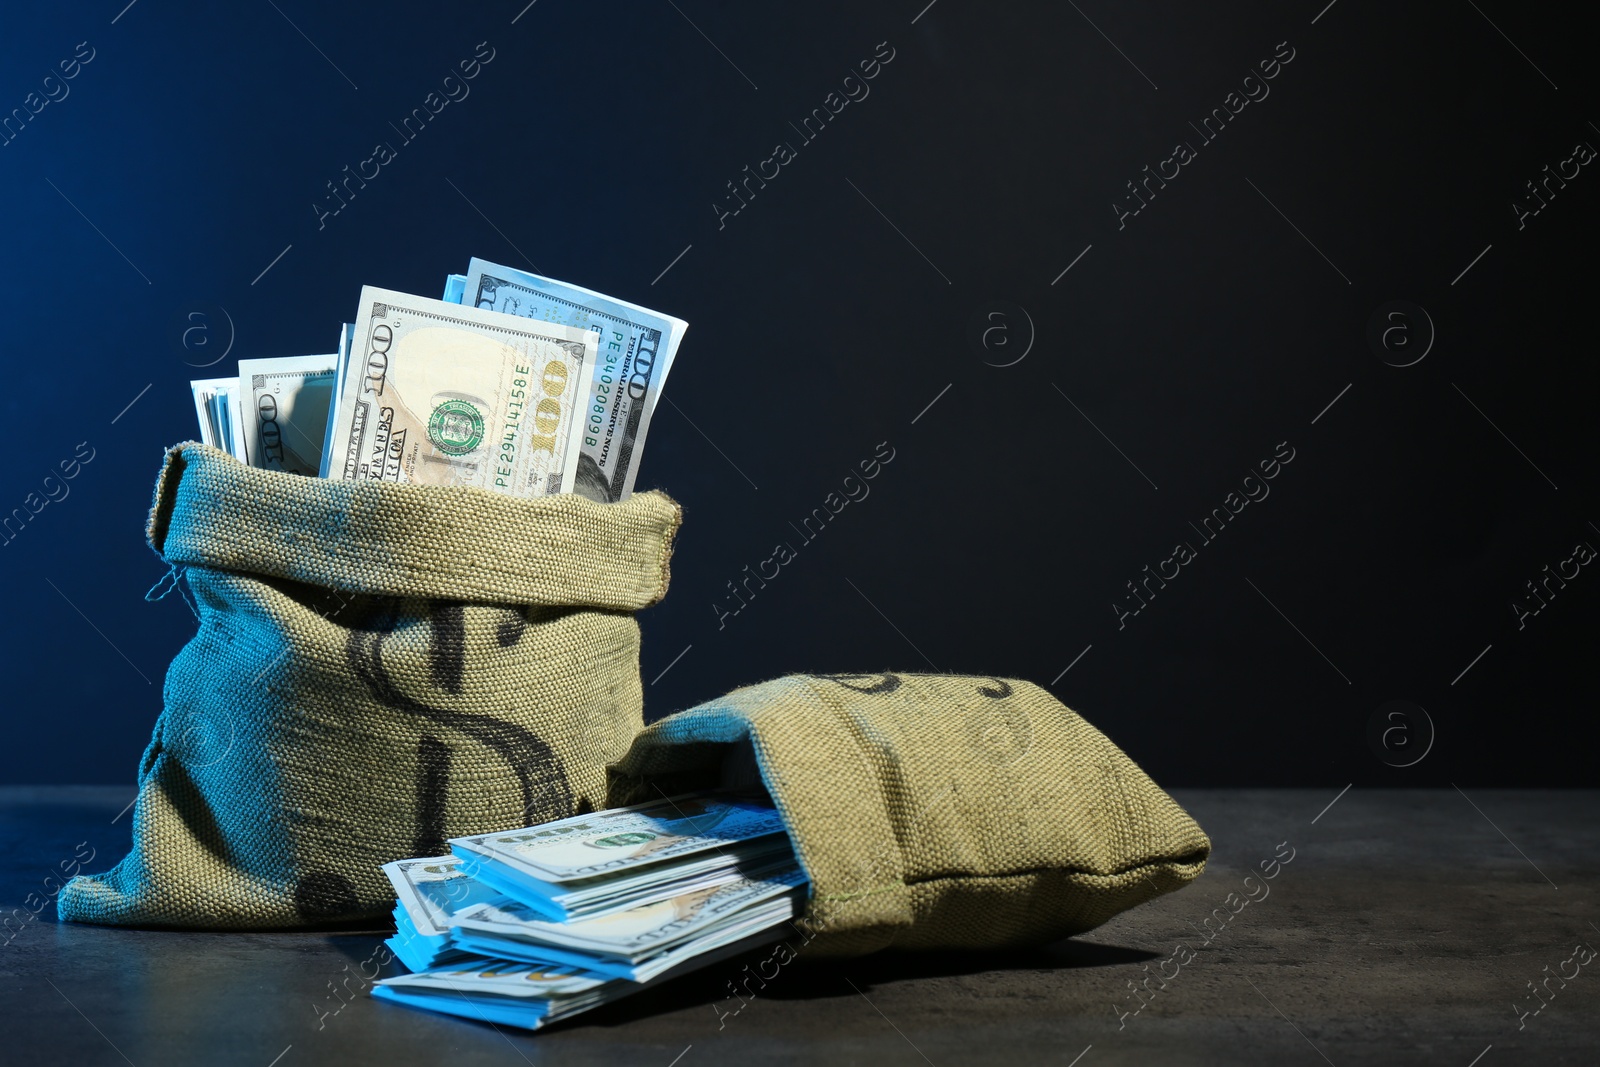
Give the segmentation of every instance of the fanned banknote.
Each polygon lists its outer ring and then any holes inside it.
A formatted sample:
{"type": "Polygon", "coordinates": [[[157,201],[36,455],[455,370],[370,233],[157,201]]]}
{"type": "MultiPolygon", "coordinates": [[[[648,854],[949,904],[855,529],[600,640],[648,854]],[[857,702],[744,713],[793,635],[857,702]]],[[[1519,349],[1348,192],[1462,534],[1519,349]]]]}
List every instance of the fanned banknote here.
{"type": "Polygon", "coordinates": [[[528,962],[574,965],[593,973],[645,982],[702,955],[768,930],[780,937],[780,925],[794,916],[798,888],[807,881],[791,857],[765,874],[752,874],[715,888],[701,889],[601,917],[553,923],[520,902],[508,898],[476,905],[452,916],[454,944],[471,953],[528,962]]]}
{"type": "Polygon", "coordinates": [[[243,414],[244,457],[251,466],[314,477],[319,476],[333,395],[338,356],[326,355],[239,360],[238,393],[243,414]]]}
{"type": "Polygon", "coordinates": [[[206,445],[227,450],[227,445],[220,443],[225,439],[218,426],[211,404],[212,397],[219,391],[229,388],[237,389],[237,379],[216,378],[214,379],[192,380],[190,384],[199,428],[199,440],[206,445]]]}
{"type": "Polygon", "coordinates": [[[353,342],[355,326],[352,322],[341,325],[338,337],[334,386],[327,419],[319,469],[319,476],[323,478],[329,477],[329,468],[337,411],[340,410],[343,384],[346,374],[349,352],[353,342]]]}
{"type": "Polygon", "coordinates": [[[733,798],[684,797],[631,808],[614,809],[520,830],[450,840],[452,851],[466,862],[466,870],[474,877],[560,922],[604,914],[731,881],[745,871],[790,852],[780,816],[770,805],[733,798]]]}
{"type": "Polygon", "coordinates": [[[468,955],[514,959],[541,964],[575,966],[597,973],[643,981],[681,963],[792,917],[794,891],[806,881],[790,854],[775,863],[714,885],[594,918],[556,922],[469,876],[458,857],[438,857],[399,861],[382,868],[397,890],[397,934],[388,944],[412,970],[428,970],[468,955]]]}
{"type": "Polygon", "coordinates": [[[421,973],[387,978],[373,986],[372,996],[413,1007],[495,1023],[536,1029],[643,989],[639,984],[587,974],[568,968],[554,968],[482,959],[475,965],[460,964],[421,973]]]}
{"type": "Polygon", "coordinates": [[[450,988],[460,990],[492,991],[509,996],[550,998],[571,996],[590,992],[608,983],[572,967],[541,968],[535,965],[484,960],[477,960],[475,966],[438,969],[427,975],[414,974],[398,976],[385,980],[385,984],[395,988],[450,988]]]}
{"type": "Polygon", "coordinates": [[[466,859],[487,855],[504,859],[546,881],[568,882],[620,875],[631,868],[667,861],[783,832],[782,818],[770,804],[751,799],[686,795],[641,805],[613,809],[567,818],[519,830],[451,839],[452,851],[466,859]]]}
{"type": "Polygon", "coordinates": [[[451,856],[401,860],[384,865],[382,869],[396,890],[397,904],[394,914],[398,932],[386,943],[411,970],[423,970],[450,962],[467,954],[452,944],[450,925],[452,916],[483,903],[503,899],[498,892],[467,876],[458,857],[451,856]]]}
{"type": "Polygon", "coordinates": [[[466,282],[466,275],[451,274],[447,276],[446,284],[442,298],[447,302],[461,304],[463,300],[466,282]]]}
{"type": "MultiPolygon", "coordinates": [[[[688,324],[683,320],[568,283],[473,258],[458,298],[462,304],[592,331],[598,340],[598,357],[592,365],[582,421],[583,432],[574,491],[605,503],[623,500],[632,492],[649,424],[688,324]]],[[[457,276],[449,276],[446,297],[458,293],[457,276]]]]}
{"type": "Polygon", "coordinates": [[[378,981],[370,992],[375,997],[421,1009],[531,1029],[536,1029],[736,956],[779,939],[790,929],[782,919],[776,925],[746,936],[725,940],[700,954],[666,968],[646,982],[614,977],[577,967],[486,958],[460,962],[414,974],[394,976],[378,981]]]}
{"type": "Polygon", "coordinates": [[[192,382],[201,439],[253,466],[325,478],[471,486],[523,498],[574,491],[600,502],[620,502],[633,491],[647,430],[688,323],[582,287],[474,258],[468,275],[449,275],[443,301],[364,286],[358,322],[342,326],[335,355],[240,361],[239,378],[192,382]]]}
{"type": "Polygon", "coordinates": [[[456,855],[399,861],[383,867],[398,892],[396,954],[418,973],[380,981],[372,995],[428,1010],[535,1028],[784,937],[803,900],[806,879],[771,800],[763,795],[721,792],[693,795],[562,819],[523,830],[452,840],[456,855]],[[551,914],[551,896],[571,902],[575,893],[609,907],[598,914],[551,914]]]}
{"type": "Polygon", "coordinates": [[[242,460],[245,456],[243,430],[239,401],[239,379],[235,377],[191,381],[202,443],[221,449],[242,460]]]}
{"type": "Polygon", "coordinates": [[[541,496],[570,490],[577,467],[584,387],[595,356],[595,336],[592,332],[365,286],[336,411],[329,472],[334,478],[472,486],[514,496],[541,496]]]}

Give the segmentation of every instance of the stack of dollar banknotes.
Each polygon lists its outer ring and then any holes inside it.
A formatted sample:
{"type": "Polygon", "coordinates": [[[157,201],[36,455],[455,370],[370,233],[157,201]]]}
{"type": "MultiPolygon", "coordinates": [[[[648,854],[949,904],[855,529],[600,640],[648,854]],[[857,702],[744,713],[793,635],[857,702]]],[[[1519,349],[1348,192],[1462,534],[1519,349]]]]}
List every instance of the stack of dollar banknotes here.
{"type": "Polygon", "coordinates": [[[788,923],[801,905],[806,882],[780,818],[765,795],[706,792],[568,818],[524,829],[450,840],[452,855],[402,860],[383,867],[397,892],[396,933],[387,945],[413,973],[387,978],[373,986],[373,996],[414,1007],[496,1023],[536,1029],[793,933],[788,923]]]}
{"type": "Polygon", "coordinates": [[[364,286],[356,321],[341,328],[335,354],[238,360],[238,376],[191,382],[203,443],[225,450],[250,466],[324,478],[473,486],[524,498],[572,491],[602,502],[617,502],[631,494],[648,426],[687,325],[685,321],[570,284],[473,258],[468,274],[448,276],[443,301],[364,286]]]}

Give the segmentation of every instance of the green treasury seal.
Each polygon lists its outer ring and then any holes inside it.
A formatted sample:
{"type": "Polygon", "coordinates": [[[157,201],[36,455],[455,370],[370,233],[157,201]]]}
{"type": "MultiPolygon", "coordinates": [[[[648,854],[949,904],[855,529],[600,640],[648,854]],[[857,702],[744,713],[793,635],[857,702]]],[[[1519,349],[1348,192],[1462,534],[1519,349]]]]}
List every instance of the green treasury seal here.
{"type": "Polygon", "coordinates": [[[465,400],[453,399],[441,403],[433,412],[429,420],[427,433],[429,439],[438,450],[448,455],[457,456],[468,454],[477,448],[483,440],[485,426],[484,419],[477,407],[465,400]]]}

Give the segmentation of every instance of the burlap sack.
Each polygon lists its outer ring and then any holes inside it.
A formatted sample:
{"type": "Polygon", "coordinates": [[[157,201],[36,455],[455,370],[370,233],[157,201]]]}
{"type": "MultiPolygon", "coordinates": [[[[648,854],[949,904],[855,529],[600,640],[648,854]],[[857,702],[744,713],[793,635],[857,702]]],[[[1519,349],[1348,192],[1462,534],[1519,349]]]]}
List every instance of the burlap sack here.
{"type": "Polygon", "coordinates": [[[187,443],[168,452],[146,532],[153,549],[186,572],[200,626],[167,671],[164,709],[141,763],[131,853],[108,873],[72,879],[58,897],[62,920],[193,927],[281,927],[386,916],[394,896],[378,866],[397,858],[444,853],[448,837],[529,825],[604,806],[605,765],[619,757],[642,725],[638,627],[631,614],[665,594],[670,550],[682,511],[662,493],[642,493],[609,505],[570,494],[524,501],[471,488],[329,481],[249,468],[216,449],[187,443]]]}
{"type": "Polygon", "coordinates": [[[742,689],[652,724],[611,771],[609,803],[620,804],[744,781],[758,773],[782,813],[810,882],[810,906],[798,924],[806,955],[857,955],[885,948],[971,948],[1042,944],[1091,929],[1123,910],[1184,885],[1202,873],[1211,842],[1192,818],[1106,737],[1040,687],[1024,681],[913,674],[793,676],[742,689]]]}

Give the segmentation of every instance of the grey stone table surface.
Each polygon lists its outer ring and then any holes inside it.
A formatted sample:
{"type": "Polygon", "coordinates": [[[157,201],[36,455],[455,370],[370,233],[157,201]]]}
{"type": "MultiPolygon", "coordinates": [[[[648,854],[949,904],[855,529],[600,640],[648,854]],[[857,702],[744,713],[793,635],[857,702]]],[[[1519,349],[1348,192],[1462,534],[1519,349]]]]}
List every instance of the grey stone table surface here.
{"type": "Polygon", "coordinates": [[[724,963],[537,1034],[418,1012],[338,990],[362,991],[383,932],[197,933],[100,928],[55,922],[51,871],[93,848],[98,871],[127,847],[131,790],[100,787],[11,787],[0,793],[0,983],[7,1022],[0,1062],[54,1064],[200,1064],[296,1067],[303,1064],[632,1065],[651,1067],[788,1064],[939,1065],[1281,1064],[1440,1064],[1455,1067],[1600,1063],[1600,959],[1580,963],[1600,944],[1600,791],[1173,790],[1214,839],[1208,872],[1189,888],[1128,912],[1084,936],[1032,949],[991,953],[885,954],[847,962],[792,964],[742,998],[728,992],[741,963],[724,963]]]}

